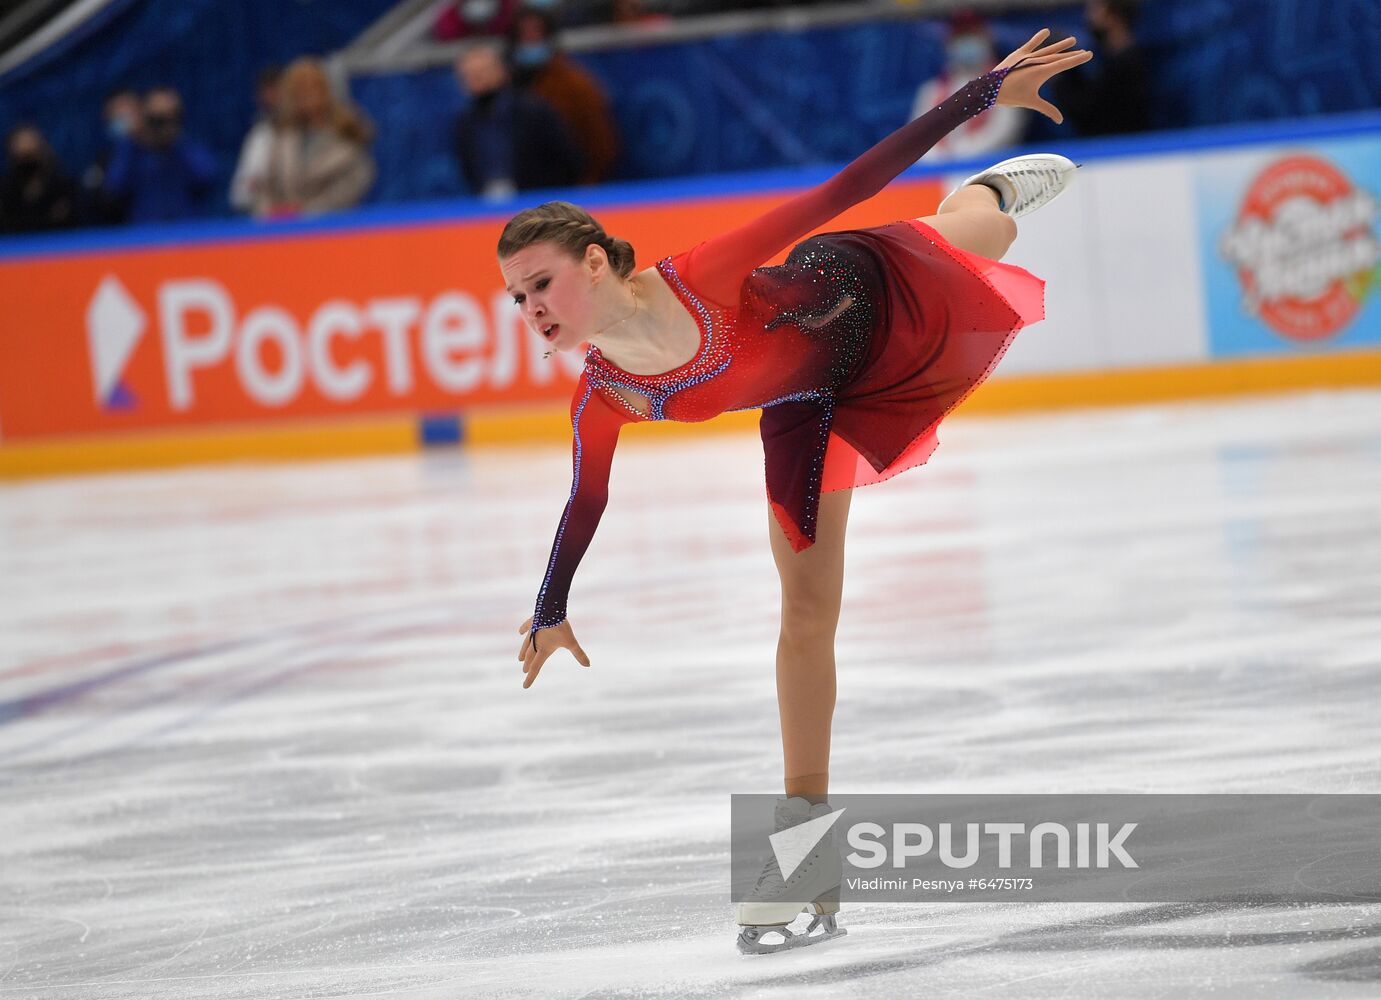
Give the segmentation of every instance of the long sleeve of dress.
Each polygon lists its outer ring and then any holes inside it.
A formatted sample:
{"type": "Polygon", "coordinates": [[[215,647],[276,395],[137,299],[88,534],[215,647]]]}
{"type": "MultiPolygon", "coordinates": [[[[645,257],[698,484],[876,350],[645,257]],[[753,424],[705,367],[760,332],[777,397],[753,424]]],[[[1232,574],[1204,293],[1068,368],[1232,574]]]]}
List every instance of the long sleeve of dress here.
{"type": "Polygon", "coordinates": [[[681,275],[697,295],[729,309],[737,304],[741,284],[750,271],[848,208],[873,196],[957,126],[993,105],[1008,70],[993,70],[973,80],[932,110],[890,134],[827,181],[734,230],[701,243],[689,253],[681,275]]]}
{"type": "Polygon", "coordinates": [[[536,603],[530,636],[534,645],[538,629],[557,625],[566,620],[568,594],[576,568],[588,548],[607,503],[609,475],[619,433],[623,425],[635,418],[618,410],[590,382],[583,372],[571,401],[573,478],[570,495],[559,523],[545,575],[536,603]]]}

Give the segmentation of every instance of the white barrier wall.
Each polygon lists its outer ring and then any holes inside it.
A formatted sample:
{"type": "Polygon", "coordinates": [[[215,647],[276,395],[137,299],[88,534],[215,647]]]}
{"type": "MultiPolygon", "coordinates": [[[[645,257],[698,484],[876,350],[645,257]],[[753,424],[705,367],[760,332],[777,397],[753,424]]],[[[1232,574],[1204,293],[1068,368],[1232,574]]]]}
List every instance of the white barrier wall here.
{"type": "Polygon", "coordinates": [[[1381,138],[1366,134],[1353,138],[1096,161],[1081,168],[1071,188],[1053,203],[1021,221],[1019,237],[1007,259],[1047,279],[1047,321],[1019,336],[998,372],[1002,375],[1190,364],[1237,356],[1307,354],[1381,344],[1380,270],[1378,266],[1377,193],[1381,188],[1381,138]]]}

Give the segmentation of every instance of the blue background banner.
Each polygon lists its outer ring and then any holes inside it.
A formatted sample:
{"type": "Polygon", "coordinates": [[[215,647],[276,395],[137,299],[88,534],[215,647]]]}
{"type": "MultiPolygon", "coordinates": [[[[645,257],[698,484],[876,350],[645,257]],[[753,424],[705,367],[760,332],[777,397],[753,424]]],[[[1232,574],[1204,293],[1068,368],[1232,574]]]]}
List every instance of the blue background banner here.
{"type": "MultiPolygon", "coordinates": [[[[918,87],[942,69],[945,22],[919,19],[748,34],[579,55],[579,59],[605,84],[626,149],[614,176],[639,179],[848,161],[907,121],[918,87]]],[[[1139,31],[1153,79],[1152,126],[1167,129],[1287,119],[1381,107],[1381,2],[1360,0],[1154,0],[1146,4],[1139,31]]],[[[464,103],[449,66],[418,73],[356,77],[353,94],[380,125],[378,198],[388,201],[464,194],[451,147],[451,122],[464,103]]],[[[991,21],[998,49],[1015,48],[1041,26],[1087,38],[1081,3],[1049,10],[1008,14],[991,21]]],[[[1077,133],[1031,113],[1025,142],[1038,144],[1066,142],[1077,133]]]]}
{"type": "MultiPolygon", "coordinates": [[[[614,172],[617,179],[647,179],[848,161],[907,120],[917,88],[941,68],[944,23],[918,19],[792,31],[772,31],[580,55],[610,94],[626,152],[614,172]]],[[[396,0],[118,0],[88,27],[0,79],[0,128],[31,120],[45,130],[68,170],[76,175],[101,152],[100,103],[115,87],[170,83],[181,88],[187,104],[187,132],[208,144],[219,160],[227,184],[241,142],[253,119],[253,79],[263,64],[343,48],[396,0]]],[[[1153,126],[1165,129],[1293,118],[1381,107],[1381,3],[1366,0],[1151,0],[1139,29],[1154,78],[1153,126]]],[[[465,195],[451,149],[452,121],[465,102],[448,66],[415,73],[355,77],[352,94],[379,126],[373,152],[381,170],[373,201],[392,202],[465,195]]],[[[999,48],[1015,47],[1040,25],[1076,33],[1083,32],[1082,3],[1051,10],[1007,15],[992,22],[999,48]]],[[[1032,114],[1027,143],[1064,142],[1075,135],[1032,114]]]]}
{"type": "Polygon", "coordinates": [[[1377,207],[1381,200],[1381,139],[1374,135],[1204,157],[1194,169],[1210,348],[1215,357],[1343,349],[1381,344],[1381,275],[1377,249],[1381,236],[1377,207]],[[1242,273],[1261,291],[1261,303],[1254,306],[1242,273]],[[1296,162],[1297,169],[1283,170],[1281,163],[1296,162]]]}

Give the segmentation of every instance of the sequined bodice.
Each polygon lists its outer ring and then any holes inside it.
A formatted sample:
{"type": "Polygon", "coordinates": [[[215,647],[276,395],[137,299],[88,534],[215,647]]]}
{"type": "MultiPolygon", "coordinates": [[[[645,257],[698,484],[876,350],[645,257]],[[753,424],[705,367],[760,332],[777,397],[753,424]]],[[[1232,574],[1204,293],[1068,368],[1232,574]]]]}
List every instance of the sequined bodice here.
{"type": "Polygon", "coordinates": [[[744,282],[738,308],[726,309],[705,301],[690,289],[681,276],[676,256],[661,260],[656,267],[701,330],[701,346],[693,358],[677,368],[654,375],[633,374],[611,364],[593,344],[586,354],[585,375],[596,390],[627,389],[647,398],[646,414],[617,392],[605,390],[601,395],[635,419],[703,421],[728,411],[768,407],[792,400],[828,398],[846,382],[866,347],[875,315],[875,295],[867,264],[847,249],[833,245],[828,234],[800,243],[781,266],[755,269],[744,282]]]}
{"type": "Polygon", "coordinates": [[[646,414],[632,406],[618,392],[606,392],[605,397],[638,419],[679,419],[666,414],[666,405],[677,394],[715,378],[728,370],[733,362],[729,333],[735,318],[729,310],[709,305],[692,294],[681,279],[671,257],[658,261],[657,269],[683,306],[691,313],[700,331],[700,348],[690,361],[670,371],[652,375],[629,373],[607,361],[597,347],[591,345],[586,354],[585,371],[591,384],[600,389],[619,387],[634,391],[648,398],[649,410],[646,414]]]}

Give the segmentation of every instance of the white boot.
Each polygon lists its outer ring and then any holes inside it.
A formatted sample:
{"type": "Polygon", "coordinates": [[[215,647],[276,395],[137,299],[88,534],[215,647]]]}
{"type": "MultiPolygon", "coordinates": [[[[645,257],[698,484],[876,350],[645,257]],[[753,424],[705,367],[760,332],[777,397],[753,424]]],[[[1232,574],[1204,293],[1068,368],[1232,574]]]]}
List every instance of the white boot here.
{"type": "MultiPolygon", "coordinates": [[[[762,954],[813,943],[846,934],[845,930],[836,926],[834,914],[838,912],[842,862],[832,826],[811,846],[802,844],[802,850],[808,851],[797,867],[784,878],[774,850],[748,899],[737,906],[737,918],[741,928],[737,946],[744,954],[762,954]],[[813,919],[803,931],[793,932],[786,927],[801,913],[811,914],[813,919]],[[765,941],[764,935],[781,935],[780,942],[765,941]],[[822,927],[821,933],[811,933],[822,927]]],[[[804,797],[778,798],[774,814],[774,834],[828,815],[833,811],[828,804],[811,805],[804,797]]]]}
{"type": "MultiPolygon", "coordinates": [[[[1000,209],[1015,219],[1029,213],[1051,201],[1067,187],[1078,166],[1061,155],[1044,153],[1021,156],[1005,160],[965,180],[956,191],[973,184],[984,184],[996,190],[1000,198],[1000,209]]],[[[941,210],[953,194],[941,202],[941,210]]]]}

